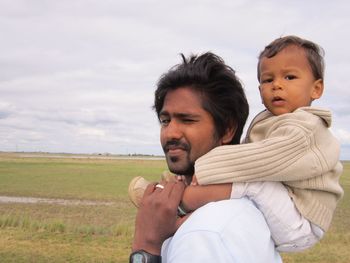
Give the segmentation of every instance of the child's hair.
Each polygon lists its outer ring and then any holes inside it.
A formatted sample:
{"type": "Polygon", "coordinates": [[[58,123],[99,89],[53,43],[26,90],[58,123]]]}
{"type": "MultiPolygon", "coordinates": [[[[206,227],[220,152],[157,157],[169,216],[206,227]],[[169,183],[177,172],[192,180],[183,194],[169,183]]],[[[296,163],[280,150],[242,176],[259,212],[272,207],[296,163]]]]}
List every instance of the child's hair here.
{"type": "Polygon", "coordinates": [[[260,65],[262,58],[266,57],[270,58],[274,56],[282,50],[288,46],[293,45],[301,48],[305,51],[307,59],[311,67],[314,77],[316,80],[320,79],[324,80],[324,60],[323,58],[324,54],[324,50],[318,45],[308,40],[295,36],[287,36],[279,38],[275,40],[265,47],[265,48],[260,54],[258,58],[259,59],[257,69],[257,77],[260,82],[260,65]]]}

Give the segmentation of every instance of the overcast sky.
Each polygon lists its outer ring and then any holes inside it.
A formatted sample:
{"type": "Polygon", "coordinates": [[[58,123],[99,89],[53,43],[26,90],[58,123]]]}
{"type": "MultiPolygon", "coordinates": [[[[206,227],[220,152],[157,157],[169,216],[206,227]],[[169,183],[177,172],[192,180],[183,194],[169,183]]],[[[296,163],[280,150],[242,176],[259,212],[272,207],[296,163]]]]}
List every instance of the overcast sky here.
{"type": "Polygon", "coordinates": [[[350,2],[318,0],[300,1],[217,0],[175,1],[155,0],[151,1],[119,0],[0,0],[0,151],[33,151],[78,153],[151,154],[163,154],[159,142],[159,127],[155,114],[151,109],[156,82],[161,74],[180,61],[179,53],[190,54],[211,51],[222,57],[226,63],[233,67],[244,84],[251,110],[249,120],[263,108],[258,93],[256,75],[257,56],[262,49],[275,38],[292,34],[315,41],[325,49],[326,72],[324,96],[313,105],[330,108],[333,112],[333,122],[332,131],[342,144],[342,159],[350,159],[350,80],[350,21],[349,16],[350,2]]]}

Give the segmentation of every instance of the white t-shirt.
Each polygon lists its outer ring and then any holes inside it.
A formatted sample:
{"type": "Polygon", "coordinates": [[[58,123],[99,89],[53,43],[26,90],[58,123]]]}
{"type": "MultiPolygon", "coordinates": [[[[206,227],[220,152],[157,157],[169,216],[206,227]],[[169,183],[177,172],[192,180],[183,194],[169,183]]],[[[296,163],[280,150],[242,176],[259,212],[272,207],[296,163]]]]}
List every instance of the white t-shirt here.
{"type": "Polygon", "coordinates": [[[268,227],[262,214],[254,205],[251,201],[245,198],[242,198],[210,203],[196,210],[178,230],[173,237],[168,239],[163,243],[162,250],[162,262],[169,263],[207,263],[226,263],[233,262],[238,263],[242,262],[247,263],[251,262],[258,263],[268,263],[282,262],[280,255],[276,250],[268,227]]]}

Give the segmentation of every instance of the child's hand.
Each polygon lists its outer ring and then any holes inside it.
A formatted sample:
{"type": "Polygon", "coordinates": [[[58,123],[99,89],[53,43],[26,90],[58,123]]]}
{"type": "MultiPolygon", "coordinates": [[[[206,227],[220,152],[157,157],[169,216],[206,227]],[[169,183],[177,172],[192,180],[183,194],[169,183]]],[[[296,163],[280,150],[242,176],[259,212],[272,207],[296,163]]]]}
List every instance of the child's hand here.
{"type": "Polygon", "coordinates": [[[187,180],[185,176],[183,175],[176,175],[176,179],[179,181],[180,181],[184,182],[187,187],[187,180]]]}
{"type": "Polygon", "coordinates": [[[194,186],[198,186],[198,182],[195,175],[192,177],[192,180],[191,185],[194,186]]]}

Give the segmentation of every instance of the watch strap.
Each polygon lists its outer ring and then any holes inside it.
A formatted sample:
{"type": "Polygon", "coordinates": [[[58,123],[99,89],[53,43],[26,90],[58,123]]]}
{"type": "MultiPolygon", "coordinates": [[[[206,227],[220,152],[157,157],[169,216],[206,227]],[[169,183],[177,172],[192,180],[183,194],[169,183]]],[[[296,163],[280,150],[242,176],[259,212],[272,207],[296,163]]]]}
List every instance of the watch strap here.
{"type": "Polygon", "coordinates": [[[129,258],[129,263],[161,263],[161,256],[159,255],[154,255],[144,250],[137,250],[132,253],[129,258]]]}
{"type": "Polygon", "coordinates": [[[187,215],[187,212],[184,207],[181,201],[177,209],[177,214],[179,217],[183,217],[183,216],[187,215]]]}

